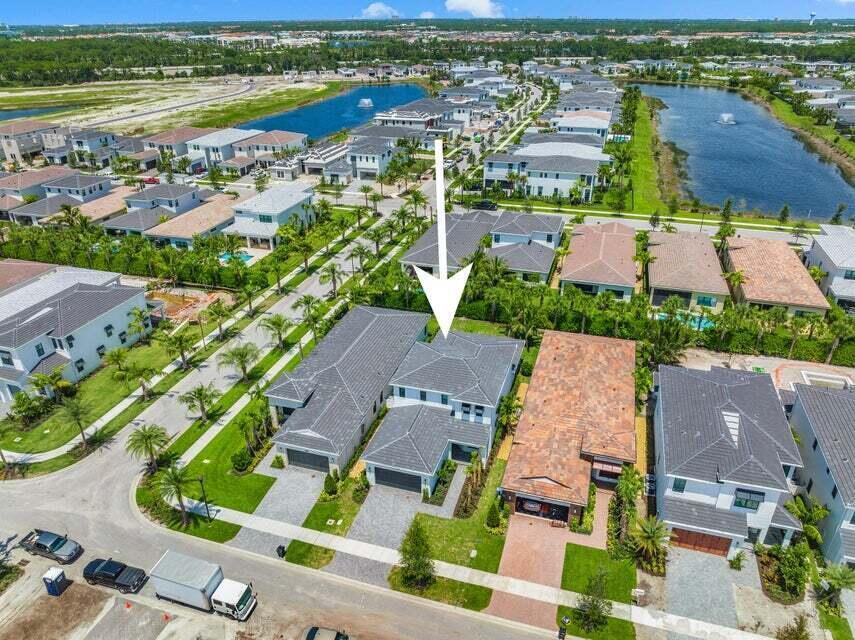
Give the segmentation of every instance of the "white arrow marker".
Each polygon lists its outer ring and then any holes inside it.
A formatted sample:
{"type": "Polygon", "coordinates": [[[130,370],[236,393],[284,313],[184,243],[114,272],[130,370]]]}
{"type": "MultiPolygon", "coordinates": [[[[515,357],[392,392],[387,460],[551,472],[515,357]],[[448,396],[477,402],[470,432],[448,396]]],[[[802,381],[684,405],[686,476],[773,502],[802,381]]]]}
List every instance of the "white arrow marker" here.
{"type": "Polygon", "coordinates": [[[442,139],[437,138],[434,144],[435,148],[437,217],[437,237],[439,278],[415,266],[415,271],[429,302],[443,334],[446,338],[450,329],[471,269],[471,263],[449,278],[447,261],[445,195],[442,139]]]}

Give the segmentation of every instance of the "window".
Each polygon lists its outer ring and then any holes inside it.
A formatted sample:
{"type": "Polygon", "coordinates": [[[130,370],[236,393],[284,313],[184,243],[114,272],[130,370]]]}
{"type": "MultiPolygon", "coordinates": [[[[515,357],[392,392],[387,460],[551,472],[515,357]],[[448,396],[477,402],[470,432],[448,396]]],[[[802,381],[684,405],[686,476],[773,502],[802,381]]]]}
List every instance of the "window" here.
{"type": "Polygon", "coordinates": [[[61,349],[63,348],[63,344],[61,340],[56,338],[51,338],[52,344],[53,345],[55,349],[61,349]]]}
{"type": "Polygon", "coordinates": [[[493,239],[495,243],[499,243],[501,240],[500,241],[501,236],[498,234],[494,234],[493,239]]]}
{"type": "Polygon", "coordinates": [[[14,365],[10,351],[0,351],[0,361],[3,365],[10,366],[14,366],[14,365]]]}
{"type": "Polygon", "coordinates": [[[815,437],[812,444],[812,450],[816,450],[818,445],[818,441],[815,437]]]}
{"type": "Polygon", "coordinates": [[[419,393],[419,399],[422,401],[426,401],[427,399],[426,391],[422,390],[420,390],[419,393]]]}
{"type": "Polygon", "coordinates": [[[398,395],[403,398],[406,397],[406,392],[405,388],[401,387],[399,387],[398,390],[398,395]]]}
{"type": "Polygon", "coordinates": [[[99,345],[96,350],[97,353],[99,357],[103,357],[105,355],[106,351],[106,347],[103,345],[99,345]]]}
{"type": "Polygon", "coordinates": [[[69,335],[67,336],[66,337],[66,342],[69,348],[70,349],[74,347],[74,341],[75,339],[73,335],[69,335]]]}
{"type": "Polygon", "coordinates": [[[836,483],[833,487],[831,494],[832,499],[836,499],[836,498],[838,494],[838,489],[836,485],[836,483]]]}
{"type": "Polygon", "coordinates": [[[448,404],[449,399],[447,394],[441,394],[441,404],[446,405],[448,404]]]}
{"type": "Polygon", "coordinates": [[[464,418],[468,418],[471,412],[471,405],[463,402],[462,407],[462,411],[464,418]]]}
{"type": "Polygon", "coordinates": [[[806,492],[809,493],[810,493],[813,485],[813,478],[809,479],[808,483],[806,487],[806,492]]]}
{"type": "Polygon", "coordinates": [[[546,238],[547,243],[552,243],[553,241],[553,234],[548,234],[547,233],[546,238]]]}
{"type": "Polygon", "coordinates": [[[476,418],[482,418],[484,413],[484,407],[480,405],[476,405],[475,408],[475,414],[476,418]]]}
{"type": "Polygon", "coordinates": [[[685,489],[686,483],[686,479],[682,478],[674,478],[672,486],[672,491],[676,493],[683,493],[685,489]]]}
{"type": "Polygon", "coordinates": [[[854,510],[852,516],[850,519],[849,523],[853,525],[855,525],[855,512],[854,510]]]}
{"type": "Polygon", "coordinates": [[[119,335],[120,343],[125,344],[127,340],[127,333],[126,331],[122,331],[119,335]]]}
{"type": "Polygon", "coordinates": [[[259,215],[259,221],[262,223],[272,223],[273,219],[271,215],[259,215]]]}
{"type": "Polygon", "coordinates": [[[697,296],[697,305],[705,307],[714,307],[716,303],[716,298],[709,296],[697,296]]]}
{"type": "Polygon", "coordinates": [[[81,372],[83,371],[85,367],[85,363],[84,359],[79,359],[75,361],[75,367],[77,372],[81,372]]]}
{"type": "Polygon", "coordinates": [[[734,506],[756,511],[764,500],[765,496],[765,493],[738,489],[736,490],[734,506]]]}
{"type": "Polygon", "coordinates": [[[109,325],[105,326],[104,330],[107,337],[111,337],[113,333],[114,329],[113,325],[109,325]]]}
{"type": "Polygon", "coordinates": [[[846,270],[844,273],[844,279],[849,280],[855,280],[855,270],[846,270]]]}
{"type": "Polygon", "coordinates": [[[35,345],[35,349],[38,357],[40,357],[44,356],[45,350],[44,351],[44,346],[40,343],[35,345]]]}

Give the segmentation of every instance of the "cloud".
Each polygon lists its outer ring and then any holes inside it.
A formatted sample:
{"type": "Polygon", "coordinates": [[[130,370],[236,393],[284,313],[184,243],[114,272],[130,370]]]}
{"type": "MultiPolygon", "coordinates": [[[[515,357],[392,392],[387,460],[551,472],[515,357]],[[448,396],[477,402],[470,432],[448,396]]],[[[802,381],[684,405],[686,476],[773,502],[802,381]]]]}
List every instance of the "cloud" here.
{"type": "Polygon", "coordinates": [[[499,18],[503,17],[502,6],[492,0],[445,0],[445,7],[448,11],[453,12],[469,13],[472,16],[478,18],[499,18]]]}
{"type": "Polygon", "coordinates": [[[424,11],[419,14],[418,18],[421,19],[430,20],[435,18],[436,16],[434,12],[430,11],[424,11]]]}
{"type": "Polygon", "coordinates": [[[387,19],[398,18],[400,15],[398,11],[392,7],[382,2],[373,2],[362,10],[362,17],[369,19],[387,19]]]}

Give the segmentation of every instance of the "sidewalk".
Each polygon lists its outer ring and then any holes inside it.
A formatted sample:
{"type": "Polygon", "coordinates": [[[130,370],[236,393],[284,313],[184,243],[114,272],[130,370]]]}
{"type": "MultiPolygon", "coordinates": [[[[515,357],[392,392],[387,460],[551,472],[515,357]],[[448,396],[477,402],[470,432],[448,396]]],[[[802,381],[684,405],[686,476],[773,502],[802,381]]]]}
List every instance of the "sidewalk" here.
{"type": "MultiPolygon", "coordinates": [[[[401,559],[398,550],[313,530],[279,521],[216,506],[210,505],[212,517],[284,539],[295,540],[383,563],[390,566],[399,564],[401,559]]],[[[506,576],[499,575],[441,561],[434,561],[436,575],[549,604],[575,607],[578,602],[578,593],[506,576]]],[[[705,622],[660,611],[612,601],[612,616],[638,624],[669,632],[678,633],[708,640],[768,640],[766,636],[705,622]]],[[[188,509],[200,515],[205,515],[205,506],[201,502],[185,499],[188,509]]]]}

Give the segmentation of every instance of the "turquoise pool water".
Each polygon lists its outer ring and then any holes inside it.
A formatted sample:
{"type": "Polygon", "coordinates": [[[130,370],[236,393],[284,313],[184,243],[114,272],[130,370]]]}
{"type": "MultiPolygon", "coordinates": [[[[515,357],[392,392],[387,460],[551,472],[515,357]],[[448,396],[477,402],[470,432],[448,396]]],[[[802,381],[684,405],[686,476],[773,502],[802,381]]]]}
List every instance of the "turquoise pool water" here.
{"type": "MultiPolygon", "coordinates": [[[[715,324],[711,318],[705,316],[702,318],[699,316],[692,315],[686,318],[686,324],[692,328],[698,330],[704,330],[713,327],[715,324]]],[[[656,315],[658,320],[662,320],[666,318],[666,314],[660,313],[656,315]]]]}
{"type": "Polygon", "coordinates": [[[246,263],[250,261],[253,258],[249,254],[242,252],[237,253],[233,255],[229,252],[225,252],[219,255],[221,261],[225,262],[229,262],[232,257],[236,257],[246,263]]]}

